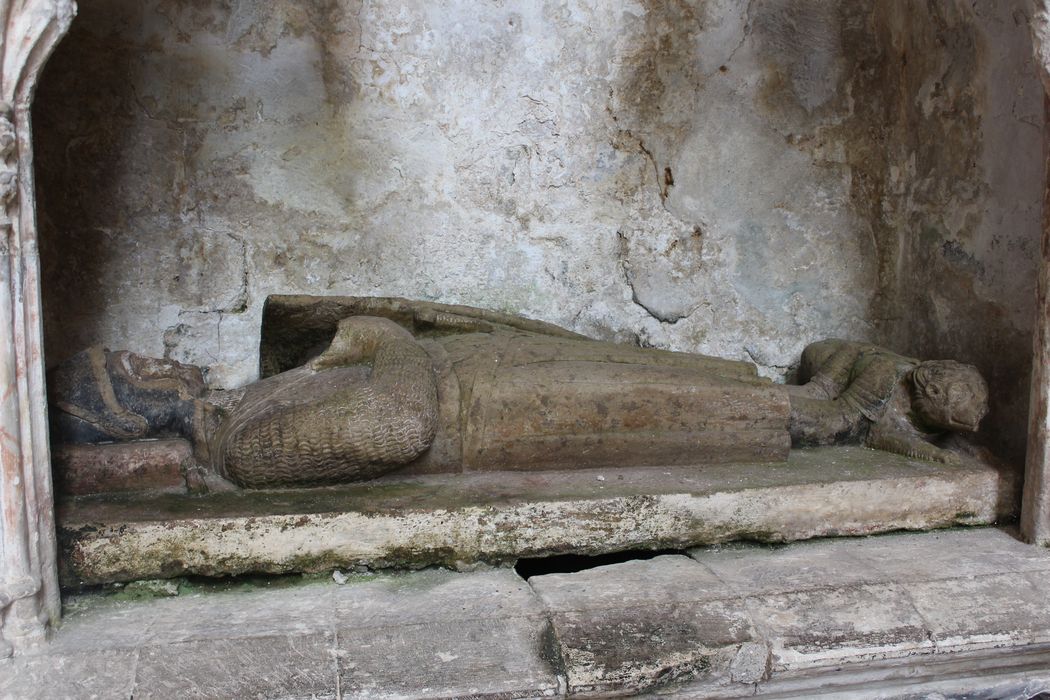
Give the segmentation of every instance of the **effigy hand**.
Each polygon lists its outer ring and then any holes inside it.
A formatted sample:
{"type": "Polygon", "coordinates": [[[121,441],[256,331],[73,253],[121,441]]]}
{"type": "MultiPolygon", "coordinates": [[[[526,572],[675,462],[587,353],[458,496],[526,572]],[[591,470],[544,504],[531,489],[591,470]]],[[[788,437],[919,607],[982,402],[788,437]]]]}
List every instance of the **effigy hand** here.
{"type": "Polygon", "coordinates": [[[309,362],[307,366],[316,371],[338,367],[343,367],[371,360],[375,355],[377,349],[383,342],[391,340],[413,340],[412,335],[395,322],[385,318],[365,316],[352,316],[339,321],[337,330],[328,348],[320,355],[309,362]]]}

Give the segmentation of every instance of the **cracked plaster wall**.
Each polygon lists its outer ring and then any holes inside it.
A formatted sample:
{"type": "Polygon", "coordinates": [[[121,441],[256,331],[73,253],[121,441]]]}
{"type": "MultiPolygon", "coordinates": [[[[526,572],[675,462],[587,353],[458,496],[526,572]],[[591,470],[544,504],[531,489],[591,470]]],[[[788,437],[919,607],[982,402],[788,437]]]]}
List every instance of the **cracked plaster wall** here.
{"type": "Polygon", "coordinates": [[[994,436],[1017,456],[1023,420],[1042,181],[1042,102],[1021,2],[824,2],[817,0],[579,0],[451,2],[85,0],[72,30],[48,66],[35,109],[48,362],[93,342],[205,365],[214,385],[235,386],[255,378],[261,305],[268,293],[395,295],[477,305],[548,320],[592,336],[755,361],[772,377],[788,374],[806,343],[828,336],[878,340],[903,351],[970,358],[1012,393],[997,399],[994,436]]]}

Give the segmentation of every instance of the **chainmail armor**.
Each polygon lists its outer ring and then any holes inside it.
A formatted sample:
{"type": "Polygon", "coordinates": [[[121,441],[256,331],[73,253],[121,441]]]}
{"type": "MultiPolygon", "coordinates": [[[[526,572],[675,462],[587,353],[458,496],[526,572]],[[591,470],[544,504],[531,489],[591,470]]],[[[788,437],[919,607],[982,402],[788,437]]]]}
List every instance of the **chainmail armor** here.
{"type": "Polygon", "coordinates": [[[436,432],[438,405],[436,382],[430,357],[408,332],[383,319],[358,320],[340,329],[343,346],[372,346],[372,370],[366,380],[360,376],[359,367],[301,368],[259,382],[260,390],[249,392],[229,415],[218,431],[213,452],[220,473],[244,488],[272,488],[327,484],[370,479],[414,460],[429,448],[436,432]]]}

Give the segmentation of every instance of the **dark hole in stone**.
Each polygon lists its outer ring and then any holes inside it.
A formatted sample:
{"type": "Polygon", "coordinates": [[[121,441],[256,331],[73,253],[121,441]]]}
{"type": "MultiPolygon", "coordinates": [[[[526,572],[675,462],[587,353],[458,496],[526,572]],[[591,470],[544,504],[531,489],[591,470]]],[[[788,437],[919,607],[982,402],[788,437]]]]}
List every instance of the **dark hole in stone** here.
{"type": "Polygon", "coordinates": [[[685,555],[684,550],[665,549],[661,550],[631,550],[595,555],[568,554],[543,557],[519,559],[514,567],[515,571],[526,580],[533,576],[558,573],[573,573],[603,566],[635,560],[647,560],[663,555],[685,555]]]}

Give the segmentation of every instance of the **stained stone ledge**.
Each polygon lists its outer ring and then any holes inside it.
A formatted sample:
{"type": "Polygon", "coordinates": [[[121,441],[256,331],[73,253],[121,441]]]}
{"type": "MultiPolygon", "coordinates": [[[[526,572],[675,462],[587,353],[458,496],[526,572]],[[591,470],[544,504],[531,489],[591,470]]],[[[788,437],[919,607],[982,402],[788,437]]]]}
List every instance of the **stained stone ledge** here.
{"type": "Polygon", "coordinates": [[[740,539],[777,543],[835,535],[860,535],[899,530],[993,523],[1012,516],[1017,500],[1016,482],[985,464],[953,466],[910,460],[888,453],[849,447],[794,451],[786,464],[737,464],[697,467],[582,470],[572,472],[496,473],[388,478],[370,484],[295,491],[221,492],[198,497],[178,494],[66,498],[58,507],[62,578],[66,585],[182,576],[325,571],[338,567],[417,569],[434,564],[459,569],[481,563],[508,565],[518,559],[572,552],[590,554],[639,549],[685,548],[740,539]]]}

